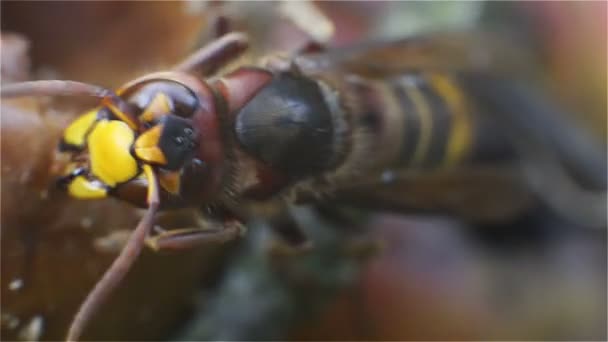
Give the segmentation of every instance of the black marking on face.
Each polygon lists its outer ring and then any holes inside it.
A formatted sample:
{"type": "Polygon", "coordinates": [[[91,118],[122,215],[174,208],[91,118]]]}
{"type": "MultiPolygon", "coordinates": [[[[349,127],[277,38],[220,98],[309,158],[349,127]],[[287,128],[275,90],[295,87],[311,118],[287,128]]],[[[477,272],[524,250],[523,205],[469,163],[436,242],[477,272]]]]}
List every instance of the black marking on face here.
{"type": "Polygon", "coordinates": [[[167,164],[163,166],[165,169],[174,171],[179,169],[190,159],[194,157],[199,144],[198,131],[192,125],[189,120],[177,116],[171,115],[162,119],[163,130],[158,145],[167,160],[167,164]]]}

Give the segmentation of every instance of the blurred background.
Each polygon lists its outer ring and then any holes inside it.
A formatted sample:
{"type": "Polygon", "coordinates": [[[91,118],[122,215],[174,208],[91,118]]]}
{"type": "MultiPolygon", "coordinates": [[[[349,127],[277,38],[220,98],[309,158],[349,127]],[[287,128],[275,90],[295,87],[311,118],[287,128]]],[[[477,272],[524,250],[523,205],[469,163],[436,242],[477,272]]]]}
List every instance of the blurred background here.
{"type": "MultiPolygon", "coordinates": [[[[155,254],[146,250],[119,289],[85,332],[84,339],[103,340],[606,340],[606,229],[584,229],[541,210],[504,225],[481,226],[463,222],[454,217],[365,211],[329,205],[321,207],[293,209],[294,217],[316,244],[312,252],[301,255],[273,255],[267,221],[252,222],[245,240],[183,252],[155,254]]],[[[140,218],[140,211],[113,200],[86,202],[73,201],[53,188],[52,154],[64,126],[92,102],[81,99],[21,99],[1,101],[1,213],[1,340],[60,340],[80,303],[116,255],[118,246],[140,218]]],[[[220,17],[229,17],[235,28],[251,34],[253,51],[241,63],[273,51],[293,51],[306,37],[288,13],[305,11],[273,2],[33,2],[1,1],[1,74],[3,83],[35,79],[72,79],[114,87],[139,75],[173,65],[212,37],[220,17]]],[[[538,61],[539,82],[590,136],[606,145],[606,2],[369,2],[318,2],[316,7],[330,19],[335,31],[328,45],[343,46],[367,40],[455,30],[508,31],[532,49],[538,61]]],[[[168,213],[159,219],[178,227],[183,213],[168,213]]],[[[324,21],[312,21],[315,32],[324,37],[324,21]]]]}

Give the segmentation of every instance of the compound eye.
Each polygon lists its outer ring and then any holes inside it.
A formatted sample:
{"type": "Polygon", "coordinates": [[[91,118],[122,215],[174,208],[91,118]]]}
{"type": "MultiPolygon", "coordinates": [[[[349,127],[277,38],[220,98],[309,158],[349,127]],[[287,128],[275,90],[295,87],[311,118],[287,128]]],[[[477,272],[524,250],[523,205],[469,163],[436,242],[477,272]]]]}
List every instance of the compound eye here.
{"type": "Polygon", "coordinates": [[[198,99],[190,89],[178,82],[166,80],[161,80],[148,83],[130,94],[125,92],[131,103],[144,110],[154,104],[155,99],[158,101],[160,95],[165,98],[171,113],[180,117],[188,118],[192,116],[199,106],[198,99]]]}

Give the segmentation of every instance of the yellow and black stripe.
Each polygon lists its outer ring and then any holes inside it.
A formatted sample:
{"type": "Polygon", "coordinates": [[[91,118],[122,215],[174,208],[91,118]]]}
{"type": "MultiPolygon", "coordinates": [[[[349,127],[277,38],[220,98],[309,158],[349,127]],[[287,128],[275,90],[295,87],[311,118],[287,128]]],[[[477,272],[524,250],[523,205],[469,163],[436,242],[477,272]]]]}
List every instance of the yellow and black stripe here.
{"type": "Polygon", "coordinates": [[[388,80],[390,87],[399,104],[403,117],[403,136],[401,149],[398,159],[398,166],[406,166],[430,168],[457,162],[463,159],[470,149],[472,140],[472,122],[463,95],[458,87],[450,77],[439,73],[412,73],[388,80]]]}

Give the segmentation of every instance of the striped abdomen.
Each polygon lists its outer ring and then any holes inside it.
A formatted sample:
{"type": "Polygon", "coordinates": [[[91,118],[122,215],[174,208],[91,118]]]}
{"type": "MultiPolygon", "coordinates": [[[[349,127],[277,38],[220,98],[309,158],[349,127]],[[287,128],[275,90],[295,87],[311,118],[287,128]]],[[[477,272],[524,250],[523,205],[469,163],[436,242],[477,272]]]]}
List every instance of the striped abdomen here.
{"type": "Polygon", "coordinates": [[[491,113],[480,113],[464,88],[460,86],[455,75],[437,72],[413,72],[377,80],[364,79],[354,76],[346,78],[345,82],[337,85],[343,90],[343,97],[353,134],[352,143],[368,151],[357,161],[353,160],[347,161],[365,169],[380,170],[384,168],[415,169],[436,169],[448,166],[503,156],[508,149],[503,138],[496,134],[500,132],[492,123],[491,113]]]}

